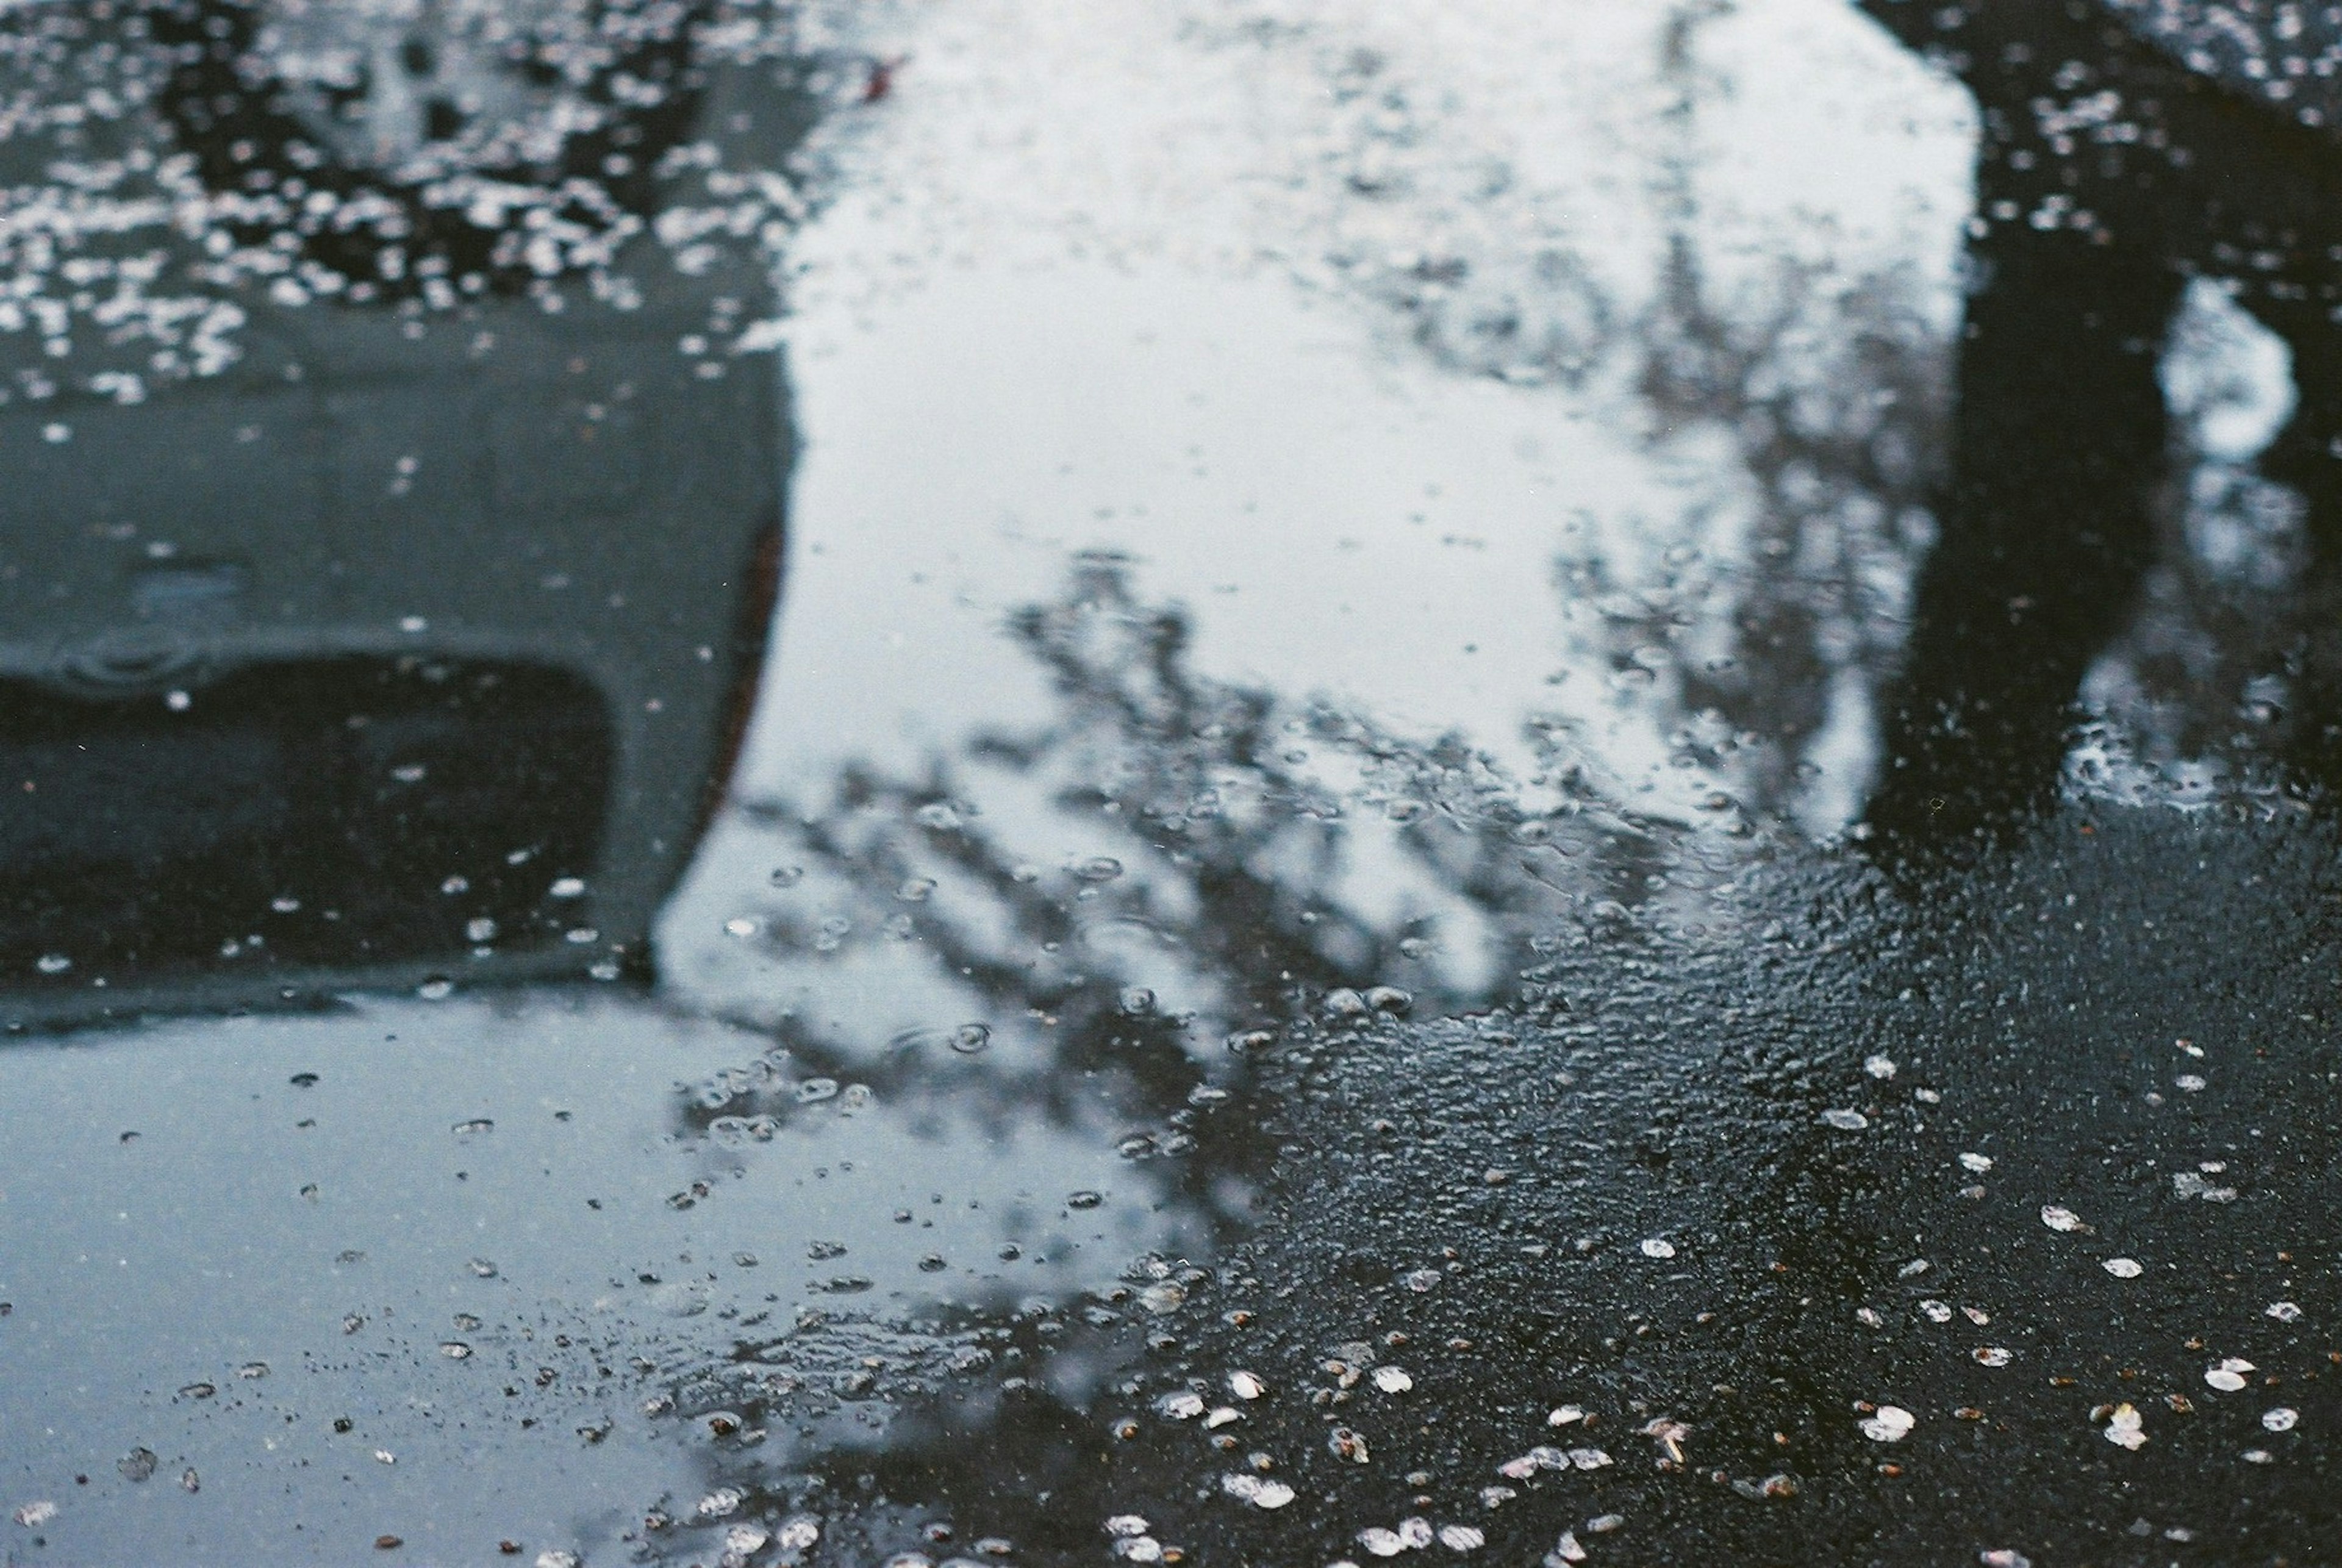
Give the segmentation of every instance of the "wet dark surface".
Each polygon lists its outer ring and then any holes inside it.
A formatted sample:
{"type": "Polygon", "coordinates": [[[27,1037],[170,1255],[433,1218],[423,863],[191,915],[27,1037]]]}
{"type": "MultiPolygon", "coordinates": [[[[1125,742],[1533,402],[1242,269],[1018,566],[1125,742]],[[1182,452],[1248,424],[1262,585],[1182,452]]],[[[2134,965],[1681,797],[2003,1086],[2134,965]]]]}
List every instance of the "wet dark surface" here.
{"type": "Polygon", "coordinates": [[[1193,3],[1079,19],[1042,5],[45,4],[0,11],[0,1563],[2314,1563],[2342,1528],[2337,764],[2335,204],[2324,15],[2235,6],[1515,6],[1193,3]]]}

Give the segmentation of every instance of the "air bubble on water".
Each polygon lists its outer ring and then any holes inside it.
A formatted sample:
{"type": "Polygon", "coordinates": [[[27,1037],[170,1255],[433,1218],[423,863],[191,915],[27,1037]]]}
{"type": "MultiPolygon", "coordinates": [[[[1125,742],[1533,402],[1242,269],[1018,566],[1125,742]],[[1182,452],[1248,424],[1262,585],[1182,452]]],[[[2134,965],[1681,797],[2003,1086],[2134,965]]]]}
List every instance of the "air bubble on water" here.
{"type": "Polygon", "coordinates": [[[1867,1117],[1861,1113],[1851,1109],[1828,1109],[1821,1113],[1820,1119],[1822,1124],[1837,1130],[1854,1132],[1865,1131],[1870,1124],[1867,1117]]]}
{"type": "Polygon", "coordinates": [[[424,981],[417,988],[416,994],[422,1000],[435,1001],[443,1000],[451,994],[455,989],[454,983],[446,977],[434,976],[424,981]]]}
{"type": "Polygon", "coordinates": [[[962,824],[961,814],[947,803],[937,802],[921,805],[914,814],[915,819],[921,826],[938,831],[949,831],[958,828],[962,824]]]}
{"type": "Polygon", "coordinates": [[[183,1386],[177,1391],[180,1397],[194,1399],[209,1399],[216,1394],[216,1386],[207,1382],[198,1382],[183,1386]]]}
{"type": "Polygon", "coordinates": [[[1122,862],[1111,856],[1101,855],[1081,860],[1071,868],[1077,878],[1086,883],[1100,884],[1112,881],[1121,876],[1125,869],[1122,862]]]}
{"type": "Polygon", "coordinates": [[[2042,1206],[2039,1212],[2042,1223],[2053,1231],[2071,1233],[2083,1228],[2085,1223],[2074,1211],[2060,1205],[2049,1204],[2042,1206]]]}
{"type": "Polygon", "coordinates": [[[814,1104],[826,1101],[836,1096],[840,1091],[840,1086],[835,1079],[825,1077],[816,1077],[805,1080],[798,1084],[795,1093],[796,1100],[801,1104],[814,1104]]]}
{"type": "Polygon", "coordinates": [[[2298,1411],[2289,1407],[2277,1407],[2265,1412],[2260,1419],[2265,1429],[2272,1433],[2282,1433],[2291,1431],[2298,1423],[2298,1411]]]}
{"type": "Polygon", "coordinates": [[[2102,1266],[2108,1274],[2119,1279],[2130,1279],[2139,1277],[2143,1272],[2143,1266],[2137,1261],[2126,1256],[2118,1256],[2103,1261],[2102,1266]]]}
{"type": "Polygon", "coordinates": [[[1363,998],[1367,1006],[1376,1012],[1394,1015],[1404,1014],[1411,1011],[1414,1000],[1412,994],[1402,988],[1389,985],[1378,985],[1366,990],[1363,998]]]}
{"type": "Polygon", "coordinates": [[[1154,991],[1142,986],[1124,987],[1119,994],[1118,1003],[1121,1011],[1126,1015],[1142,1016],[1154,1013],[1156,1000],[1154,991]]]}
{"type": "Polygon", "coordinates": [[[1670,1259],[1676,1255],[1676,1249],[1671,1243],[1662,1238],[1649,1238],[1640,1242],[1639,1250],[1646,1257],[1660,1260],[1670,1259]]]}
{"type": "Polygon", "coordinates": [[[1892,1059],[1883,1054],[1874,1054],[1867,1057],[1863,1064],[1865,1072],[1873,1078],[1883,1081],[1893,1078],[1898,1070],[1898,1064],[1892,1059]]]}
{"type": "Polygon", "coordinates": [[[473,1353],[472,1347],[466,1343],[452,1341],[442,1343],[438,1347],[440,1353],[445,1357],[455,1360],[469,1359],[473,1353]]]}
{"type": "Polygon", "coordinates": [[[1376,1387],[1385,1393],[1395,1394],[1408,1392],[1414,1387],[1414,1380],[1406,1371],[1395,1365],[1385,1365],[1375,1368],[1371,1375],[1376,1387]]]}
{"type": "Polygon", "coordinates": [[[1104,1201],[1103,1195],[1096,1191],[1085,1189],[1073,1192],[1067,1198],[1067,1207],[1076,1210],[1092,1210],[1100,1206],[1104,1201]]]}
{"type": "Polygon", "coordinates": [[[573,899],[582,896],[586,890],[586,884],[583,879],[574,876],[565,876],[553,881],[548,889],[549,896],[558,899],[573,899]]]}
{"type": "Polygon", "coordinates": [[[257,1380],[268,1376],[271,1369],[265,1362],[255,1361],[241,1364],[237,1369],[237,1377],[247,1380],[257,1380]]]}
{"type": "Polygon", "coordinates": [[[481,1117],[457,1123],[450,1130],[457,1135],[467,1136],[485,1134],[493,1131],[495,1124],[492,1118],[481,1117]]]}
{"type": "Polygon", "coordinates": [[[117,1471],[125,1480],[140,1484],[153,1477],[158,1466],[158,1457],[153,1450],[140,1446],[132,1449],[124,1458],[117,1462],[117,1471]]]}
{"type": "Polygon", "coordinates": [[[1963,1168],[1973,1174],[1983,1174],[1991,1170],[1995,1163],[1991,1157],[1978,1153],[1960,1153],[1957,1159],[1963,1168]]]}
{"type": "Polygon", "coordinates": [[[2298,1304],[2288,1301],[2272,1302],[2265,1310],[2266,1315],[2279,1322],[2289,1323],[2298,1321],[2302,1315],[2302,1309],[2298,1304]]]}
{"type": "Polygon", "coordinates": [[[387,1466],[395,1466],[396,1462],[395,1454],[387,1449],[376,1448],[372,1452],[372,1456],[375,1462],[387,1466]]]}
{"type": "Polygon", "coordinates": [[[786,888],[793,887],[802,881],[805,875],[805,870],[803,866],[792,865],[776,868],[771,872],[768,879],[769,884],[776,888],[786,888]]]}
{"type": "Polygon", "coordinates": [[[2252,1363],[2237,1358],[2227,1358],[2206,1371],[2205,1377],[2206,1383],[2217,1391],[2227,1393],[2239,1392],[2248,1385],[2246,1374],[2257,1370],[2252,1363]]]}
{"type": "Polygon", "coordinates": [[[1894,1443],[1902,1441],[1916,1427],[1917,1418],[1911,1412],[1897,1406],[1883,1404],[1877,1407],[1873,1414],[1858,1422],[1858,1428],[1865,1436],[1876,1442],[1894,1443]]]}
{"type": "Polygon", "coordinates": [[[1329,1014],[1339,1017],[1359,1017],[1368,1013],[1369,1007],[1364,997],[1356,990],[1345,986],[1328,991],[1323,1001],[1324,1010],[1329,1014]]]}
{"type": "Polygon", "coordinates": [[[749,916],[736,916],[726,921],[723,928],[726,934],[738,939],[746,939],[755,937],[760,930],[760,921],[749,916]]]}
{"type": "Polygon", "coordinates": [[[68,956],[58,953],[41,955],[35,962],[35,967],[42,974],[55,974],[65,973],[72,968],[72,959],[68,956]]]}
{"type": "Polygon", "coordinates": [[[746,1500],[746,1493],[739,1488],[726,1486],[714,1489],[698,1500],[695,1510],[700,1517],[710,1519],[726,1517],[737,1512],[746,1500]]]}

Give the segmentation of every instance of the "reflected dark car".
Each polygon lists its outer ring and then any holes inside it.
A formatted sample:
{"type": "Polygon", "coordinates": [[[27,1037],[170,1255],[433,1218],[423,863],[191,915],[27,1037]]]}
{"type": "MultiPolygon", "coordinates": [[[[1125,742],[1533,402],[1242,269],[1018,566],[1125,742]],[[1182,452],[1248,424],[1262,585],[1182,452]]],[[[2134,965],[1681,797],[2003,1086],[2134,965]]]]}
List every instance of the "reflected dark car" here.
{"type": "MultiPolygon", "coordinates": [[[[431,10],[435,32],[392,37],[366,7],[352,7],[337,99],[304,82],[253,82],[245,48],[277,25],[265,7],[45,8],[64,64],[89,62],[101,37],[146,55],[147,113],[63,137],[71,151],[135,169],[142,136],[191,159],[211,205],[186,270],[275,247],[289,258],[278,275],[234,279],[235,362],[208,375],[71,376],[95,326],[35,323],[0,340],[10,387],[0,407],[0,1022],[288,1000],[345,987],[647,974],[651,916],[687,861],[742,734],[776,584],[789,430],[774,359],[711,348],[710,329],[770,313],[761,265],[744,255],[703,255],[678,267],[649,234],[661,185],[637,177],[706,115],[787,135],[802,118],[765,73],[684,71],[672,37],[592,53],[640,7],[521,6],[466,57],[451,34],[497,20],[494,7],[431,10]],[[598,64],[548,79],[537,45],[598,64]]],[[[55,179],[59,136],[0,139],[0,174],[18,199],[55,179]]],[[[289,7],[305,53],[272,35],[273,54],[336,75],[315,15],[289,7]]]]}

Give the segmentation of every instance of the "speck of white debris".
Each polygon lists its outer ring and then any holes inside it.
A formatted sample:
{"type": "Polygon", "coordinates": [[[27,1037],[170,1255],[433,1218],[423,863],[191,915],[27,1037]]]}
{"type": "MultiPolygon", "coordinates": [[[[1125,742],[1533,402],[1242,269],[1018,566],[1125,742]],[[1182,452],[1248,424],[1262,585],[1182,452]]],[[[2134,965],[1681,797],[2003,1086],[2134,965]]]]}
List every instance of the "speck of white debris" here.
{"type": "Polygon", "coordinates": [[[2241,1456],[2244,1461],[2250,1463],[2266,1465],[2275,1462],[2275,1453],[2264,1449],[2251,1449],[2244,1452],[2241,1456]]]}
{"type": "MultiPolygon", "coordinates": [[[[2235,1187],[2216,1185],[2206,1180],[2204,1175],[2196,1172],[2177,1172],[2171,1174],[2175,1194],[2181,1199],[2195,1198],[2217,1203],[2234,1203],[2239,1194],[2235,1187]]],[[[2215,1174],[2226,1167],[2214,1165],[2215,1174]]]]}
{"type": "Polygon", "coordinates": [[[1415,1270],[1403,1277],[1403,1283],[1410,1289],[1418,1293],[1427,1293],[1437,1285],[1442,1276],[1439,1270],[1429,1268],[1415,1270]]]}
{"type": "Polygon", "coordinates": [[[1164,1395],[1156,1402],[1156,1412],[1167,1418],[1176,1420],[1189,1420],[1205,1413],[1206,1403],[1200,1395],[1190,1391],[1177,1391],[1164,1395]]]}
{"type": "Polygon", "coordinates": [[[1586,1562],[1588,1555],[1585,1548],[1580,1544],[1573,1532],[1566,1531],[1560,1535],[1553,1553],[1545,1560],[1549,1563],[1575,1563],[1586,1562]]]}
{"type": "Polygon", "coordinates": [[[736,1512],[746,1500],[746,1493],[739,1489],[732,1487],[718,1487],[702,1497],[696,1504],[696,1513],[703,1518],[716,1518],[726,1517],[736,1512]]]}
{"type": "Polygon", "coordinates": [[[1899,1442],[1908,1434],[1916,1425],[1917,1418],[1910,1411],[1892,1405],[1879,1405],[1873,1415],[1859,1421],[1858,1426],[1863,1434],[1873,1441],[1883,1443],[1899,1442]]]}
{"type": "Polygon", "coordinates": [[[2276,1407],[2263,1413],[2261,1423],[2266,1429],[2273,1433],[2281,1433],[2290,1431],[2297,1424],[2298,1412],[2291,1407],[2276,1407]]]}
{"type": "Polygon", "coordinates": [[[2201,1075],[2190,1074],[2182,1074],[2174,1078],[2176,1086],[2184,1092],[2192,1093],[2202,1092],[2207,1086],[2207,1080],[2201,1075]]]}
{"type": "Polygon", "coordinates": [[[1928,1272],[1931,1265],[1927,1259],[1914,1259],[1901,1265],[1897,1272],[1899,1278],[1915,1278],[1928,1272]]]}
{"type": "Polygon", "coordinates": [[[1216,1429],[1242,1419],[1240,1413],[1231,1406],[1223,1406],[1213,1409],[1206,1417],[1204,1423],[1207,1429],[1216,1429]]]}
{"type": "Polygon", "coordinates": [[[2135,1406],[2127,1402],[2117,1405],[2108,1420],[2104,1434],[2108,1442],[2135,1452],[2147,1442],[2140,1414],[2135,1406]]]}
{"type": "Polygon", "coordinates": [[[1623,1527],[1626,1522],[1624,1515],[1613,1513],[1598,1515],[1589,1520],[1585,1527],[1593,1533],[1603,1533],[1612,1532],[1623,1527]]]}
{"type": "Polygon", "coordinates": [[[1869,1125],[1868,1118],[1860,1112],[1850,1109],[1833,1108],[1823,1111],[1819,1118],[1822,1124],[1837,1130],[1854,1132],[1865,1131],[1869,1125]]]}
{"type": "Polygon", "coordinates": [[[1358,1533],[1357,1540],[1369,1554],[1377,1557],[1393,1557],[1406,1550],[1406,1544],[1395,1532],[1380,1527],[1371,1527],[1358,1533]]]}
{"type": "Polygon", "coordinates": [[[1885,1320],[1882,1315],[1874,1309],[1866,1305],[1856,1309],[1857,1320],[1866,1326],[1875,1329],[1883,1327],[1885,1320]]]}
{"type": "Polygon", "coordinates": [[[1488,1486],[1481,1489],[1479,1494],[1480,1500],[1485,1507],[1492,1510],[1518,1495],[1516,1489],[1502,1486],[1488,1486]]]}
{"type": "Polygon", "coordinates": [[[1371,1374],[1375,1386],[1384,1393],[1395,1394],[1408,1392],[1414,1387],[1414,1381],[1409,1373],[1402,1368],[1392,1365],[1376,1367],[1371,1374]]]}
{"type": "Polygon", "coordinates": [[[1985,1550],[1979,1553],[1979,1561],[1985,1568],[2033,1568],[2030,1559],[2017,1551],[2004,1549],[1985,1550]]]}
{"type": "Polygon", "coordinates": [[[1174,1281],[1164,1281],[1147,1286],[1139,1293],[1140,1303],[1151,1313],[1163,1316],[1178,1309],[1186,1301],[1186,1288],[1174,1281]]]}
{"type": "Polygon", "coordinates": [[[535,1560],[535,1568],[578,1568],[581,1560],[575,1553],[563,1550],[551,1549],[540,1553],[535,1560]]]}
{"type": "Polygon", "coordinates": [[[1979,1153],[1965,1152],[1957,1156],[1960,1165],[1972,1174],[1983,1174],[1991,1170],[1995,1163],[1991,1157],[1979,1153]]]}
{"type": "Polygon", "coordinates": [[[1470,1552],[1483,1546],[1486,1538],[1483,1532],[1472,1526],[1458,1524],[1448,1524],[1438,1528],[1437,1538],[1440,1543],[1457,1553],[1470,1552]]]}
{"type": "Polygon", "coordinates": [[[1251,1503],[1265,1510],[1281,1509],[1294,1501],[1296,1494],[1290,1486],[1281,1482],[1267,1480],[1245,1473],[1232,1473],[1222,1477],[1222,1490],[1228,1494],[1251,1503]]]}
{"type": "Polygon", "coordinates": [[[1873,1078],[1881,1080],[1893,1079],[1898,1069],[1898,1064],[1892,1059],[1883,1054],[1873,1054],[1867,1058],[1864,1064],[1864,1070],[1873,1078]]]}
{"type": "Polygon", "coordinates": [[[2070,1233],[2082,1229],[2083,1222],[2075,1212],[2061,1205],[2047,1204],[2040,1209],[2041,1223],[2054,1231],[2070,1233]]]}
{"type": "Polygon", "coordinates": [[[1649,1238],[1641,1242],[1640,1250],[1644,1256],[1655,1259],[1667,1259],[1676,1256],[1676,1249],[1672,1243],[1662,1238],[1649,1238]]]}
{"type": "Polygon", "coordinates": [[[385,1465],[395,1464],[395,1456],[392,1452],[385,1449],[377,1449],[373,1452],[373,1456],[375,1461],[385,1465]]]}
{"type": "Polygon", "coordinates": [[[1149,1528],[1148,1522],[1142,1516],[1132,1514],[1110,1516],[1104,1523],[1105,1532],[1111,1536],[1126,1538],[1146,1534],[1149,1528]]]}
{"type": "Polygon", "coordinates": [[[15,1523],[27,1528],[36,1528],[56,1516],[58,1510],[55,1502],[43,1500],[25,1503],[15,1510],[13,1515],[15,1523]]]}
{"type": "Polygon", "coordinates": [[[1914,1090],[1914,1098],[1921,1103],[1931,1104],[1940,1104],[1942,1100],[1941,1093],[1930,1088],[1920,1087],[1914,1090]]]}
{"type": "Polygon", "coordinates": [[[1585,1420],[1586,1413],[1582,1407],[1573,1404],[1563,1404],[1548,1412],[1547,1422],[1548,1426],[1560,1427],[1576,1423],[1585,1420]]]}
{"type": "Polygon", "coordinates": [[[2247,1385],[2245,1374],[2257,1370],[2252,1363],[2237,1358],[2227,1358],[2206,1372],[2205,1380],[2208,1386],[2221,1392],[2239,1392],[2247,1385]]]}
{"type": "Polygon", "coordinates": [[[2102,1266],[2108,1274],[2120,1279],[2138,1278],[2143,1272],[2143,1266],[2136,1260],[2124,1256],[2118,1256],[2103,1261],[2102,1266]]]}
{"type": "Polygon", "coordinates": [[[2265,1310],[2267,1315],[2280,1322],[2290,1323],[2297,1321],[2302,1315],[2302,1310],[2298,1304],[2288,1301],[2280,1301],[2270,1303],[2265,1310]]]}
{"type": "Polygon", "coordinates": [[[1971,1353],[1973,1357],[1979,1364],[1991,1368],[2006,1367],[2013,1358],[2013,1352],[2004,1347],[1987,1346],[1977,1348],[1971,1353]]]}
{"type": "Polygon", "coordinates": [[[1979,1326],[1987,1324],[1992,1321],[1989,1314],[1973,1306],[1962,1306],[1961,1312],[1970,1322],[1979,1326]]]}
{"type": "Polygon", "coordinates": [[[1267,1391],[1265,1382],[1253,1373],[1240,1370],[1230,1374],[1228,1383],[1230,1390],[1239,1398],[1248,1401],[1259,1399],[1267,1391]]]}
{"type": "Polygon", "coordinates": [[[1949,1304],[1938,1300],[1927,1299],[1919,1303],[1919,1310],[1931,1321],[1937,1323],[1947,1323],[1953,1316],[1953,1310],[1949,1304]]]}

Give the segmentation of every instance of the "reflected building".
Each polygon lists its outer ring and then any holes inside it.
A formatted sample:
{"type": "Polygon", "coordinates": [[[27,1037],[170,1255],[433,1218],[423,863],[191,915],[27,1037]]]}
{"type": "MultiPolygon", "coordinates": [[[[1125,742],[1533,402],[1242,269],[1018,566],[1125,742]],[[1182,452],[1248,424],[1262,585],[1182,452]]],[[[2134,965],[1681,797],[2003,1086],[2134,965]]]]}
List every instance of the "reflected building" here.
{"type": "Polygon", "coordinates": [[[1867,8],[1906,41],[1956,70],[1983,109],[1968,299],[1940,535],[1917,588],[1911,642],[1885,722],[1889,766],[1867,813],[1871,825],[1902,844],[1947,844],[2045,807],[2058,795],[2087,681],[2101,699],[2128,698],[2115,722],[2117,752],[2183,770],[2208,754],[2247,775],[2278,764],[2297,785],[2325,789],[2335,776],[2332,614],[2338,472],[2334,216],[2342,172],[2333,140],[2332,25],[2304,11],[2288,25],[2231,5],[2042,7],[1985,2],[1947,6],[1877,3],[1867,8]],[[2262,374],[2280,408],[2251,452],[2207,452],[2201,396],[2175,386],[2173,364],[2199,347],[2207,312],[2257,323],[2290,350],[2262,374]],[[2234,497],[2247,477],[2257,565],[2206,539],[2205,484],[2234,497]]]}
{"type": "Polygon", "coordinates": [[[0,510],[0,1015],[14,1023],[265,1003],[347,988],[650,973],[649,922],[710,817],[746,723],[777,579],[790,424],[774,359],[728,352],[774,305],[748,204],[714,208],[746,243],[679,242],[726,152],[776,170],[811,117],[800,65],[768,46],[693,52],[710,14],[611,5],[323,11],[193,0],[155,5],[35,7],[12,18],[15,70],[59,102],[0,141],[14,228],[0,510]]]}

